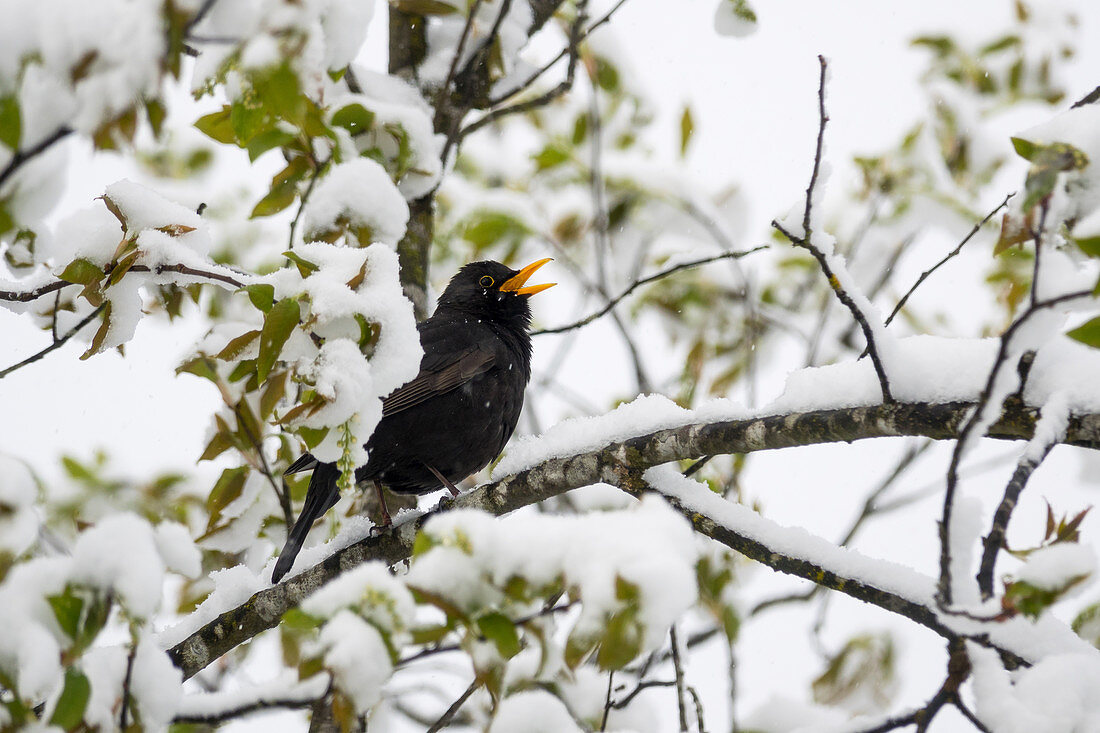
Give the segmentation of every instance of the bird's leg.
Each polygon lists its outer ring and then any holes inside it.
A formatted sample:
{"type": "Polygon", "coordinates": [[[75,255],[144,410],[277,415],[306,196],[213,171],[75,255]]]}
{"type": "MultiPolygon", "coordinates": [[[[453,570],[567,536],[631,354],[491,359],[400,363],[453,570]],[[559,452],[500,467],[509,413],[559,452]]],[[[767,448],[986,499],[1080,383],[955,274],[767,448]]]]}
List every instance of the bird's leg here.
{"type": "Polygon", "coordinates": [[[386,503],[381,482],[375,478],[374,483],[379,501],[383,522],[382,527],[388,527],[392,525],[392,521],[386,503]]]}
{"type": "Polygon", "coordinates": [[[432,466],[424,462],[425,467],[447,488],[453,497],[457,497],[460,493],[456,486],[436,469],[432,466]]]}

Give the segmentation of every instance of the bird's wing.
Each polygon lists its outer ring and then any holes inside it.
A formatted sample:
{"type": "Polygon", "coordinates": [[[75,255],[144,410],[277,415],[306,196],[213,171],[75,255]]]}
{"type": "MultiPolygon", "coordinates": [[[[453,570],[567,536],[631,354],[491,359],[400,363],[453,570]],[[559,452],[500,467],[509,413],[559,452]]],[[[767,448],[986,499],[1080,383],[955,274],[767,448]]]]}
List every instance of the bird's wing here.
{"type": "Polygon", "coordinates": [[[396,390],[383,400],[383,417],[405,410],[438,395],[444,394],[461,386],[475,377],[488,371],[494,365],[495,355],[491,350],[476,344],[456,352],[450,352],[444,356],[438,353],[425,356],[419,374],[411,381],[396,390]]]}

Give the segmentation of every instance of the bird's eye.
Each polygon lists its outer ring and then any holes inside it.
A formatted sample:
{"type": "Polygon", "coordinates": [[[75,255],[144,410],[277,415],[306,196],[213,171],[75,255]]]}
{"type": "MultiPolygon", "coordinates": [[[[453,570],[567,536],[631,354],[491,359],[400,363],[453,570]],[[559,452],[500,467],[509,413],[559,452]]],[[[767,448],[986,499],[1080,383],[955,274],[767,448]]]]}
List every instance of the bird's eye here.
{"type": "Polygon", "coordinates": [[[487,288],[494,286],[494,281],[491,276],[485,275],[480,278],[479,283],[482,287],[487,288]]]}

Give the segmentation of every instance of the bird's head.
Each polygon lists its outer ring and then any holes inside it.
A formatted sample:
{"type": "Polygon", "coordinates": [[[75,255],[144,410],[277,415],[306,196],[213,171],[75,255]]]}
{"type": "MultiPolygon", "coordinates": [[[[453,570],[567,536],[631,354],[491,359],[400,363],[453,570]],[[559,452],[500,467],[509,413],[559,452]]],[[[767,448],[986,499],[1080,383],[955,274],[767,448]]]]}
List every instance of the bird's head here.
{"type": "Polygon", "coordinates": [[[526,286],[526,282],[535,271],[552,259],[546,258],[532,263],[517,271],[495,261],[480,261],[464,265],[451,280],[439,299],[439,306],[463,311],[480,318],[509,323],[518,323],[525,329],[530,323],[531,313],[528,301],[530,296],[552,287],[553,283],[526,286]]]}

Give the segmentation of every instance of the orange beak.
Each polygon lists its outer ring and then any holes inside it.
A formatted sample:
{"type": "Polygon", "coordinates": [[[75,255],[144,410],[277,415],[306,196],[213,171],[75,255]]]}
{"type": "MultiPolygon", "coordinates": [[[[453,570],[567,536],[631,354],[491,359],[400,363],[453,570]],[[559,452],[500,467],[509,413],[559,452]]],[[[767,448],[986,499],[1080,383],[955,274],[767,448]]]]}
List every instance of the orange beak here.
{"type": "Polygon", "coordinates": [[[503,292],[511,292],[521,295],[532,295],[554,286],[557,283],[551,283],[535,285],[524,287],[524,285],[533,273],[541,267],[552,260],[552,258],[545,258],[532,263],[523,268],[514,276],[502,284],[499,289],[503,292]]]}

